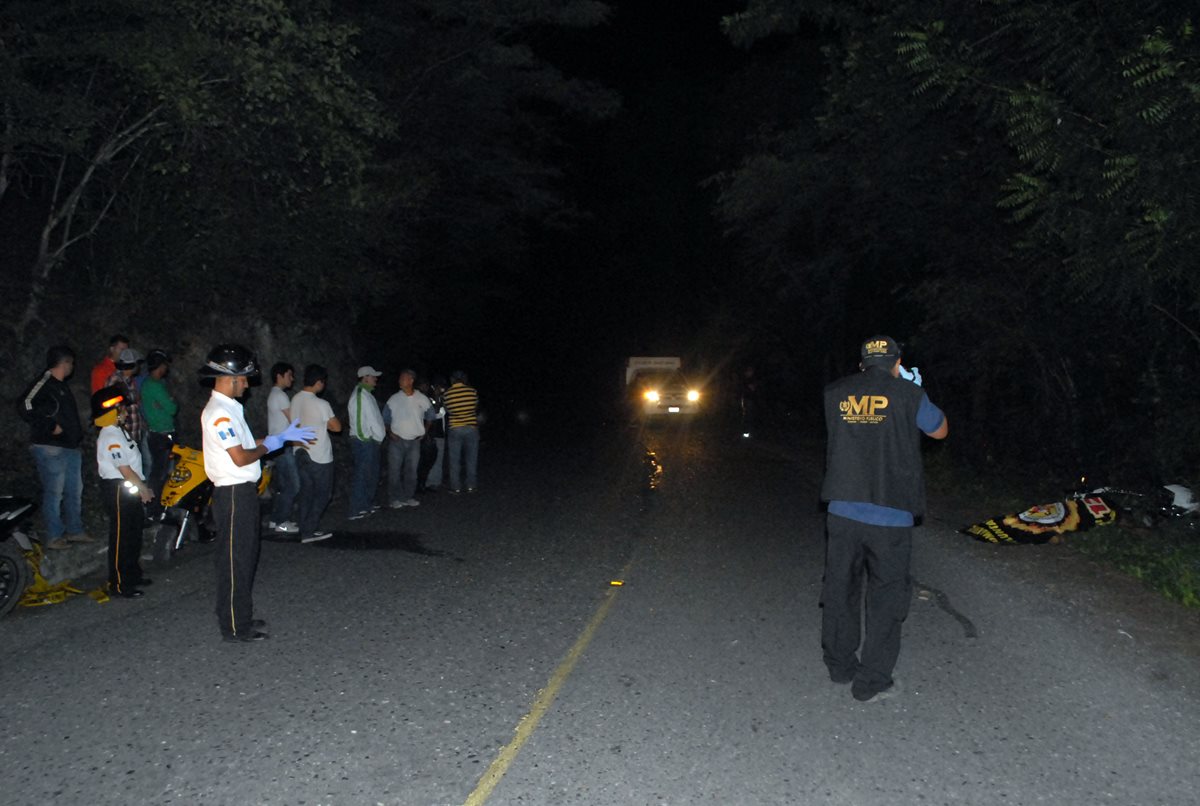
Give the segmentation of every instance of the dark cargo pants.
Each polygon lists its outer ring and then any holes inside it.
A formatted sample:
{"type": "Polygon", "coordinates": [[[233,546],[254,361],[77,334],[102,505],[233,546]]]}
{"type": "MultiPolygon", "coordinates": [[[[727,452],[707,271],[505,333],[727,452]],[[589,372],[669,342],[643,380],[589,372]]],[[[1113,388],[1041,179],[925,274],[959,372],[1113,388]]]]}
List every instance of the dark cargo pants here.
{"type": "Polygon", "coordinates": [[[901,626],[907,615],[911,598],[910,565],[912,528],[908,527],[874,526],[831,514],[827,518],[827,551],[822,598],[822,645],[825,661],[832,679],[844,682],[853,679],[854,694],[865,698],[892,685],[892,674],[900,652],[901,626]],[[861,640],[861,661],[859,657],[864,575],[866,579],[866,600],[865,638],[861,640]]]}

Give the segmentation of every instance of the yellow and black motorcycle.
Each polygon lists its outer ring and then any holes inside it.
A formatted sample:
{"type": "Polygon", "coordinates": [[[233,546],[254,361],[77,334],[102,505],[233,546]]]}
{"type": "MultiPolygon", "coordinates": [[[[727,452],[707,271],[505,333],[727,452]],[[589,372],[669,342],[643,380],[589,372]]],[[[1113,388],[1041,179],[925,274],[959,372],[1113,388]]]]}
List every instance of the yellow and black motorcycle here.
{"type": "MultiPolygon", "coordinates": [[[[154,540],[154,560],[159,563],[168,563],[187,541],[208,542],[212,540],[212,525],[211,504],[213,485],[206,475],[202,450],[177,444],[172,447],[172,466],[160,496],[162,511],[154,540]]],[[[257,490],[260,498],[267,497],[272,473],[270,461],[264,461],[257,490]]]]}

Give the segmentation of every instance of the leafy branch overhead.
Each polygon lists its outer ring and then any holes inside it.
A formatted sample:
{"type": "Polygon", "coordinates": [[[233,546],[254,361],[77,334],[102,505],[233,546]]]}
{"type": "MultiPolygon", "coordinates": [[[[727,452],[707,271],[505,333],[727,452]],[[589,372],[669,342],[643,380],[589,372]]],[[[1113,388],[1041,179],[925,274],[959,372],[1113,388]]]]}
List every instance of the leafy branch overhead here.
{"type": "Polygon", "coordinates": [[[806,338],[821,339],[823,323],[848,338],[887,326],[906,331],[932,361],[946,361],[940,376],[966,400],[961,421],[976,448],[1003,430],[992,415],[1001,410],[1009,420],[1039,423],[1055,465],[1088,450],[1082,430],[1109,417],[1127,423],[1139,446],[1120,461],[1179,462],[1178,440],[1160,439],[1170,410],[1180,415],[1197,407],[1185,384],[1164,383],[1184,366],[1200,369],[1191,333],[1200,321],[1200,276],[1192,268],[1200,237],[1195,132],[1200,129],[1200,48],[1195,35],[1195,9],[1169,2],[1104,5],[1046,0],[984,0],[967,6],[950,0],[845,0],[748,0],[745,10],[724,20],[729,37],[763,59],[773,59],[783,40],[824,53],[820,98],[802,121],[754,142],[740,167],[725,174],[719,212],[756,266],[767,256],[790,274],[794,298],[820,312],[806,338]],[[1105,338],[1121,320],[1118,341],[1105,338]],[[1080,416],[1080,396],[1093,404],[1080,416]]]}
{"type": "Polygon", "coordinates": [[[384,295],[412,275],[406,263],[444,241],[450,227],[461,255],[497,252],[527,220],[553,219],[568,208],[555,191],[561,147],[554,130],[561,112],[587,116],[610,114],[618,102],[613,92],[563,75],[533,52],[530,41],[557,27],[587,27],[605,20],[608,6],[591,0],[397,3],[375,0],[66,0],[60,3],[14,0],[0,12],[0,236],[20,271],[4,281],[11,299],[22,300],[23,313],[10,323],[19,339],[47,315],[44,302],[58,288],[84,282],[124,297],[170,287],[208,298],[226,273],[254,291],[285,295],[303,309],[343,318],[361,311],[352,288],[330,279],[352,274],[384,295]]]}

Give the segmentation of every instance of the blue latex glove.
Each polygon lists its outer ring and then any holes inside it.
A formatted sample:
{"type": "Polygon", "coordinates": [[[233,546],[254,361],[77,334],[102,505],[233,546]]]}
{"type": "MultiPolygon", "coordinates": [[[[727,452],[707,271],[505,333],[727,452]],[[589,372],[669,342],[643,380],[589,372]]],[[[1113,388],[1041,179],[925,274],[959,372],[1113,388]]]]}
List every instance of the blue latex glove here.
{"type": "Polygon", "coordinates": [[[916,367],[911,368],[911,370],[906,368],[901,364],[899,368],[899,373],[901,377],[912,382],[918,386],[922,386],[922,379],[918,368],[916,367]]]}
{"type": "Polygon", "coordinates": [[[282,433],[266,436],[262,442],[268,453],[276,451],[286,443],[294,441],[301,442],[311,442],[315,440],[315,432],[311,427],[299,426],[299,419],[294,419],[282,433]]]}

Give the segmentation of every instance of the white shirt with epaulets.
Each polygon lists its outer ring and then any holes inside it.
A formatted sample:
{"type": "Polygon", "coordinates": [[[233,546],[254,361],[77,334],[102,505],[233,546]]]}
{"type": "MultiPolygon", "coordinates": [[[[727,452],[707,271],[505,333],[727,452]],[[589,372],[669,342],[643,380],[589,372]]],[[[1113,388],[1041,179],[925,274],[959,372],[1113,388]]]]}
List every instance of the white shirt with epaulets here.
{"type": "Polygon", "coordinates": [[[103,427],[97,437],[96,450],[98,472],[101,479],[114,479],[119,480],[124,478],[119,468],[128,465],[136,474],[138,478],[144,480],[142,469],[142,455],[137,443],[125,433],[120,426],[115,424],[103,427]]]}
{"type": "Polygon", "coordinates": [[[201,415],[202,447],[206,474],[215,486],[230,486],[246,482],[257,482],[261,475],[261,464],[257,461],[238,467],[228,452],[230,447],[239,446],[247,450],[255,450],[256,442],[245,420],[243,407],[240,402],[214,390],[201,415]]]}

